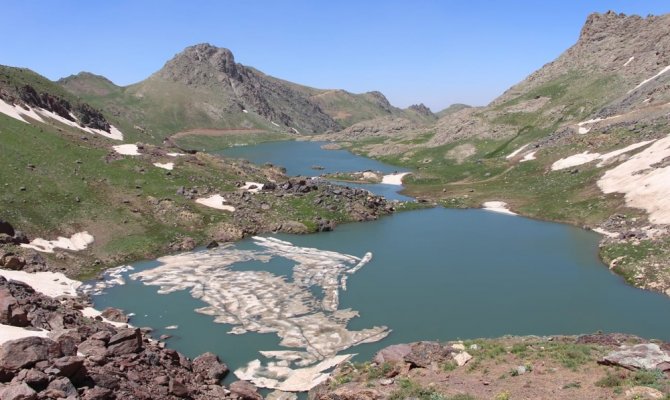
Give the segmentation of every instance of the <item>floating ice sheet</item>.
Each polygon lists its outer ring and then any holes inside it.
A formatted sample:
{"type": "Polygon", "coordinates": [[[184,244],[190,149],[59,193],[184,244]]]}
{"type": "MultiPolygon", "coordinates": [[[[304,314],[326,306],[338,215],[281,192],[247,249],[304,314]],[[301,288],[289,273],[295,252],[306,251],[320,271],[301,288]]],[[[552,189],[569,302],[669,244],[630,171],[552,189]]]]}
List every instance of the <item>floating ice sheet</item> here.
{"type": "Polygon", "coordinates": [[[253,237],[258,250],[242,250],[229,245],[209,250],[162,257],[157,260],[163,264],[155,268],[132,274],[131,279],[139,279],[145,284],[159,286],[159,293],[168,293],[181,290],[189,290],[191,295],[208,305],[195,311],[214,317],[215,322],[233,325],[232,334],[243,334],[247,332],[274,333],[280,337],[280,345],[298,350],[260,352],[265,358],[277,359],[264,366],[257,359],[235,372],[240,379],[250,380],[259,386],[287,391],[305,391],[324,380],[327,375],[325,371],[350,358],[350,355],[338,356],[339,352],[360,344],[378,341],[387,336],[390,331],[385,327],[375,327],[355,331],[347,329],[348,322],[359,314],[356,310],[339,309],[339,291],[346,281],[345,277],[356,272],[371,260],[373,254],[367,253],[362,258],[336,252],[296,246],[291,243],[273,238],[253,237]],[[233,264],[250,261],[266,262],[275,257],[280,257],[293,261],[292,280],[268,271],[241,271],[231,268],[233,264]],[[320,298],[313,294],[311,287],[319,287],[324,297],[320,298]]]}

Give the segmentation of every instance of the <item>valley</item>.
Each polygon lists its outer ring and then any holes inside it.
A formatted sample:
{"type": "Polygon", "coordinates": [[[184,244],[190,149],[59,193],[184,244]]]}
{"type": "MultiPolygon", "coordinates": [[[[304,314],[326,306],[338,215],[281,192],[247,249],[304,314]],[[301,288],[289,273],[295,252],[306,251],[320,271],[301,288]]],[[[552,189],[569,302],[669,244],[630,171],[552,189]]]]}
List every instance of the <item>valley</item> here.
{"type": "Polygon", "coordinates": [[[145,79],[124,87],[89,71],[52,81],[26,68],[0,66],[0,268],[0,295],[4,308],[0,316],[0,398],[128,398],[335,399],[597,398],[669,398],[670,350],[666,314],[670,293],[670,14],[644,17],[610,12],[590,14],[573,46],[483,107],[456,104],[435,113],[423,104],[395,108],[381,92],[352,93],[341,89],[319,89],[283,80],[237,62],[230,50],[203,43],[187,47],[145,79]],[[34,357],[22,353],[22,346],[37,349],[34,357]],[[150,390],[136,383],[150,379],[150,390]],[[117,376],[111,384],[102,374],[117,376]]]}

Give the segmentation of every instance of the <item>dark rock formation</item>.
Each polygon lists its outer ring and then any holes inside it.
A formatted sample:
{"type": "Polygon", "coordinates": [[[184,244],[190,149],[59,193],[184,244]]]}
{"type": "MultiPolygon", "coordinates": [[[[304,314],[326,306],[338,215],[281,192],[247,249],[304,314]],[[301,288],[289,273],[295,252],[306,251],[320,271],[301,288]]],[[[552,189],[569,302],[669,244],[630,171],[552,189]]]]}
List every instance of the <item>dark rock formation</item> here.
{"type": "MultiPolygon", "coordinates": [[[[25,284],[0,278],[0,323],[48,330],[48,337],[28,337],[7,342],[0,346],[0,399],[44,399],[48,398],[93,399],[225,399],[229,394],[219,383],[226,374],[229,369],[212,353],[204,354],[193,361],[142,334],[141,330],[133,328],[118,328],[98,320],[84,317],[80,311],[84,306],[83,299],[71,298],[62,301],[41,295],[25,284]],[[17,325],[16,315],[21,312],[23,316],[17,325]]],[[[240,393],[252,399],[255,388],[240,384],[240,393]]],[[[106,310],[108,315],[124,321],[118,309],[106,310]]]]}

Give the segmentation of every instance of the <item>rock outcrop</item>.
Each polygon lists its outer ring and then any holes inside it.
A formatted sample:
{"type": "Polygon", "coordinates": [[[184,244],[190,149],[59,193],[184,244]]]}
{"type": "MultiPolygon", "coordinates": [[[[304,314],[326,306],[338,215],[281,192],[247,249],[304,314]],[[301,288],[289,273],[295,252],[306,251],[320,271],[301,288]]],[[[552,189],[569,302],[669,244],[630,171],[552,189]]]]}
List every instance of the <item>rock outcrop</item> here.
{"type": "MultiPolygon", "coordinates": [[[[211,352],[192,360],[154,340],[143,330],[131,327],[123,328],[113,326],[101,320],[84,317],[81,311],[86,305],[84,299],[67,297],[54,299],[35,292],[29,285],[0,278],[0,324],[25,328],[25,337],[0,344],[0,399],[32,399],[61,398],[89,400],[116,399],[206,399],[251,398],[256,388],[241,392],[247,397],[233,396],[219,383],[227,373],[229,369],[211,352]],[[30,336],[30,330],[35,330],[35,336],[30,336]]],[[[117,310],[107,311],[107,315],[122,319],[117,310]]]]}

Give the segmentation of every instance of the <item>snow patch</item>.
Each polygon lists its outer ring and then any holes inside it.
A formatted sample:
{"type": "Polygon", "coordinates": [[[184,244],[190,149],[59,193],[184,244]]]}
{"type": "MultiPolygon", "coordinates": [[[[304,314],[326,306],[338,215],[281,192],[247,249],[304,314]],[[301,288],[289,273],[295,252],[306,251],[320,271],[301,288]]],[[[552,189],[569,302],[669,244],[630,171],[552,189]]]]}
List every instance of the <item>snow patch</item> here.
{"type": "Polygon", "coordinates": [[[131,326],[127,323],[119,322],[112,321],[102,316],[100,311],[92,307],[87,307],[81,310],[82,315],[89,318],[96,319],[99,317],[103,320],[102,321],[117,327],[127,327],[131,326]]]}
{"type": "Polygon", "coordinates": [[[67,250],[76,251],[85,250],[90,244],[94,242],[94,237],[85,231],[73,234],[70,238],[59,237],[55,240],[51,240],[51,241],[39,238],[34,239],[28,244],[21,244],[21,247],[33,249],[37,251],[48,253],[53,253],[55,248],[59,248],[67,250]]]}
{"type": "Polygon", "coordinates": [[[247,181],[244,186],[243,186],[239,189],[245,190],[252,193],[257,193],[263,189],[264,185],[265,184],[255,182],[247,181]],[[256,187],[251,187],[254,186],[256,187]]]}
{"type": "Polygon", "coordinates": [[[402,185],[402,181],[403,177],[411,173],[407,172],[404,172],[402,173],[398,173],[386,175],[383,176],[381,184],[398,185],[402,185]]]}
{"type": "Polygon", "coordinates": [[[489,211],[506,214],[511,215],[518,215],[507,208],[507,203],[506,203],[502,201],[489,201],[482,204],[483,209],[489,211]]]}
{"type": "Polygon", "coordinates": [[[140,155],[140,154],[138,150],[138,146],[135,144],[121,144],[123,145],[119,145],[113,146],[114,151],[115,151],[120,154],[125,155],[140,155]]]}
{"type": "Polygon", "coordinates": [[[664,138],[658,140],[650,146],[614,168],[606,172],[598,182],[598,185],[604,193],[624,193],[626,206],[643,209],[649,213],[649,222],[656,224],[670,224],[670,166],[652,167],[670,156],[670,134],[664,138]]]}
{"type": "Polygon", "coordinates": [[[514,157],[526,148],[529,144],[525,144],[506,156],[506,159],[510,159],[514,157]]]}
{"type": "Polygon", "coordinates": [[[612,238],[618,238],[620,234],[612,232],[606,230],[602,228],[594,228],[593,231],[602,235],[605,236],[612,238]]]}
{"type": "Polygon", "coordinates": [[[217,194],[204,198],[199,198],[195,200],[197,204],[198,203],[208,207],[226,211],[235,212],[235,207],[228,205],[224,204],[226,201],[221,195],[217,194]]]}
{"type": "Polygon", "coordinates": [[[13,280],[23,282],[29,285],[36,291],[53,298],[61,296],[77,296],[77,289],[81,286],[81,282],[67,278],[63,273],[45,272],[40,272],[30,273],[23,271],[19,271],[0,269],[0,275],[9,280],[13,280]]]}
{"type": "Polygon", "coordinates": [[[174,163],[172,162],[168,162],[170,163],[153,163],[154,166],[167,170],[173,170],[174,166],[174,163]]]}
{"type": "Polygon", "coordinates": [[[51,111],[39,108],[34,109],[29,107],[27,109],[17,105],[10,104],[0,99],[0,112],[25,123],[30,123],[23,117],[27,117],[40,122],[45,122],[44,118],[48,118],[89,133],[101,135],[108,138],[116,140],[123,140],[123,133],[114,126],[110,126],[110,133],[103,130],[80,126],[76,121],[78,120],[70,113],[71,120],[63,117],[51,111]]]}
{"type": "Polygon", "coordinates": [[[551,167],[553,171],[559,170],[588,163],[596,160],[600,160],[596,167],[602,167],[611,159],[620,155],[634,150],[654,142],[654,139],[633,144],[621,149],[604,154],[596,153],[589,153],[588,151],[561,159],[553,163],[551,167]]]}
{"type": "Polygon", "coordinates": [[[645,80],[640,83],[635,87],[632,89],[627,92],[630,93],[636,90],[647,83],[655,79],[665,73],[669,71],[670,71],[670,65],[664,68],[655,75],[645,80]]]}
{"type": "Polygon", "coordinates": [[[629,65],[635,58],[636,57],[632,56],[623,64],[623,67],[625,67],[629,65]]]}
{"type": "Polygon", "coordinates": [[[0,346],[7,342],[11,340],[15,340],[24,338],[29,337],[41,337],[46,338],[49,331],[40,329],[36,330],[23,328],[9,325],[0,324],[0,346]]]}
{"type": "Polygon", "coordinates": [[[559,170],[588,163],[589,162],[599,159],[602,156],[598,153],[590,153],[586,150],[585,152],[577,154],[558,160],[552,164],[551,169],[553,171],[559,170]]]}
{"type": "Polygon", "coordinates": [[[521,162],[525,162],[529,161],[534,160],[536,159],[535,155],[537,152],[536,150],[525,155],[520,161],[521,162]]]}

